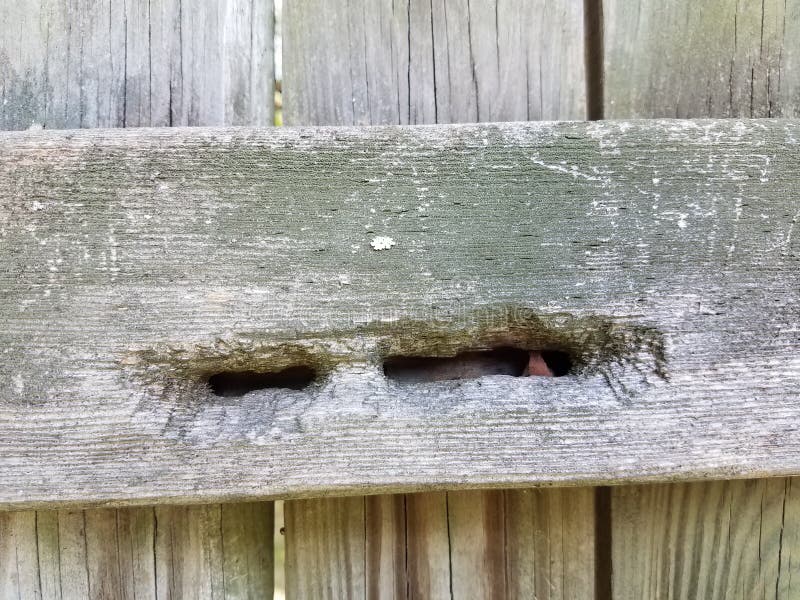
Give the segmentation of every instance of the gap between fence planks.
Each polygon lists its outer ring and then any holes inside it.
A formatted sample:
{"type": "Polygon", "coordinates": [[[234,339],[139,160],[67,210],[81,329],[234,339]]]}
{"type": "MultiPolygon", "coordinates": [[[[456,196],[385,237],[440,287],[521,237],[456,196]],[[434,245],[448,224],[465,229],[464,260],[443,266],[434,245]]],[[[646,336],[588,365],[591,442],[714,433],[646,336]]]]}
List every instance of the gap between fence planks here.
{"type": "MultiPolygon", "coordinates": [[[[0,129],[101,127],[236,124],[268,125],[273,122],[272,1],[210,3],[182,6],[180,1],[152,2],[69,3],[48,1],[37,3],[0,2],[0,91],[0,129]]],[[[70,599],[75,598],[270,598],[273,590],[273,505],[269,502],[172,507],[0,512],[0,598],[70,599]]],[[[17,379],[4,373],[0,398],[17,379]]],[[[77,489],[75,504],[80,507],[81,491],[77,489]]],[[[78,412],[77,419],[92,417],[78,412]]]]}
{"type": "MultiPolygon", "coordinates": [[[[800,113],[797,101],[798,79],[792,65],[800,52],[797,31],[800,21],[794,4],[770,0],[760,3],[744,3],[728,0],[700,3],[678,0],[662,4],[608,0],[604,4],[606,30],[605,75],[605,113],[612,118],[677,116],[686,117],[770,116],[797,117],[800,113]]],[[[689,599],[695,598],[748,600],[755,597],[795,598],[800,577],[800,564],[797,560],[800,512],[796,497],[797,479],[779,479],[638,486],[611,488],[610,537],[613,563],[612,578],[613,597],[619,600],[644,598],[689,599]]],[[[749,420],[760,418],[757,410],[742,417],[749,420]]],[[[768,198],[751,203],[756,211],[768,198]]],[[[796,393],[788,386],[784,394],[796,398],[796,393]]]]}

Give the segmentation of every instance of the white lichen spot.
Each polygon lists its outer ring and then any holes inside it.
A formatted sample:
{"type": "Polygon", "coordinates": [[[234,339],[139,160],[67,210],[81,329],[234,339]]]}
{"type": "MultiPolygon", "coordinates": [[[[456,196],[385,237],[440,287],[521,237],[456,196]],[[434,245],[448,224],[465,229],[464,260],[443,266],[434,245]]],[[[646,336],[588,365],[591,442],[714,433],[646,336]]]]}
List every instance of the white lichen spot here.
{"type": "Polygon", "coordinates": [[[687,219],[689,215],[684,213],[680,213],[679,216],[679,220],[678,218],[677,224],[679,228],[684,229],[687,227],[687,223],[686,219],[687,219]]]}
{"type": "Polygon", "coordinates": [[[659,185],[659,184],[661,180],[660,178],[653,178],[652,181],[653,185],[659,185]]]}
{"type": "Polygon", "coordinates": [[[14,389],[17,395],[21,395],[24,391],[24,381],[23,377],[19,374],[12,376],[12,381],[14,389]]]}
{"type": "Polygon", "coordinates": [[[375,236],[370,243],[370,244],[373,249],[377,251],[386,250],[396,245],[396,243],[393,238],[386,236],[375,236]]]}

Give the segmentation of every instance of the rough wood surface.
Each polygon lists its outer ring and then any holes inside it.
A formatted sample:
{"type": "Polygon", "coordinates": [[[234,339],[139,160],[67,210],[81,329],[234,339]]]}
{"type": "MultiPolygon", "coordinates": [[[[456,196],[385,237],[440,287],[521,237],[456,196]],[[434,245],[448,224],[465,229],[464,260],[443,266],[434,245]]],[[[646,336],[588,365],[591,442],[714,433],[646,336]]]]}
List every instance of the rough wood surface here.
{"type": "MultiPolygon", "coordinates": [[[[670,116],[797,116],[799,81],[792,66],[799,54],[797,31],[800,21],[796,3],[773,2],[745,3],[725,0],[713,2],[630,3],[613,0],[604,3],[606,14],[606,114],[615,118],[670,116]]],[[[789,478],[740,482],[680,484],[615,488],[611,491],[612,525],[610,535],[613,560],[613,596],[618,599],[637,598],[792,598],[798,596],[796,565],[800,511],[793,488],[798,480],[789,478]]]]}
{"type": "Polygon", "coordinates": [[[518,0],[502,1],[428,0],[352,0],[344,4],[319,0],[286,3],[283,30],[283,84],[285,124],[296,125],[349,125],[437,123],[583,118],[585,114],[585,88],[582,1],[576,0],[557,2],[518,0]]]}
{"type": "Polygon", "coordinates": [[[365,498],[361,497],[301,500],[285,503],[284,510],[286,541],[286,564],[287,598],[365,598],[367,589],[366,546],[369,530],[365,530],[365,498]]]}
{"type": "Polygon", "coordinates": [[[286,506],[287,574],[287,598],[368,598],[401,597],[415,599],[438,598],[530,598],[557,599],[594,597],[594,509],[592,488],[573,490],[550,489],[436,493],[287,501],[286,506]]]}
{"type": "Polygon", "coordinates": [[[266,598],[271,594],[273,574],[271,537],[273,523],[272,506],[269,502],[237,505],[11,512],[0,512],[0,598],[66,598],[129,599],[140,598],[173,599],[184,598],[266,598]]]}
{"type": "Polygon", "coordinates": [[[272,125],[273,111],[273,65],[272,0],[216,0],[188,5],[180,0],[123,1],[82,0],[29,2],[1,1],[0,10],[0,129],[25,129],[34,124],[50,128],[195,125],[272,125]]]}
{"type": "MultiPolygon", "coordinates": [[[[336,7],[324,2],[290,3],[286,16],[288,23],[286,73],[283,84],[288,123],[302,125],[441,123],[548,118],[582,118],[585,114],[581,3],[511,2],[368,2],[362,1],[336,7]]],[[[478,542],[504,535],[496,522],[504,519],[505,505],[496,501],[503,493],[461,492],[450,498],[454,506],[479,510],[477,521],[448,520],[448,495],[443,493],[366,497],[366,511],[359,504],[349,521],[355,530],[366,530],[366,597],[442,598],[468,591],[472,597],[502,591],[504,568],[493,560],[503,555],[478,542]],[[473,554],[462,557],[463,547],[448,544],[450,537],[469,541],[473,554]]],[[[534,540],[528,537],[509,549],[521,557],[508,583],[509,596],[528,597],[551,573],[549,560],[533,560],[534,540]]],[[[303,548],[312,563],[338,560],[334,556],[317,554],[324,545],[307,541],[303,548]]],[[[287,582],[289,592],[305,589],[304,572],[292,572],[287,582]]],[[[532,504],[513,508],[515,519],[534,518],[532,504]]],[[[347,575],[334,564],[324,574],[331,579],[347,575]]],[[[339,509],[339,503],[314,503],[315,511],[339,509]]],[[[303,533],[308,536],[325,535],[327,530],[319,528],[303,533]]],[[[562,581],[554,575],[553,590],[559,590],[562,581]]],[[[290,529],[286,534],[288,542],[297,532],[290,529]]],[[[347,589],[345,581],[329,584],[347,589]]],[[[583,523],[591,523],[592,514],[586,514],[583,523]]],[[[302,503],[294,508],[295,514],[304,509],[302,503]]],[[[453,511],[457,518],[464,510],[453,511]]]]}
{"type": "Polygon", "coordinates": [[[506,574],[507,597],[523,599],[532,597],[541,600],[565,600],[573,598],[597,598],[595,591],[596,546],[595,531],[595,488],[505,490],[504,494],[506,574]]]}
{"type": "Polygon", "coordinates": [[[800,470],[794,437],[800,381],[797,318],[798,123],[789,121],[640,122],[437,126],[418,128],[25,132],[3,134],[0,173],[2,333],[0,428],[1,501],[6,507],[44,503],[158,501],[449,487],[786,474],[800,470]],[[473,381],[394,385],[381,373],[382,358],[394,355],[438,355],[508,344],[562,349],[575,359],[572,375],[559,378],[486,377],[473,381]],[[238,398],[216,397],[204,382],[209,373],[233,370],[273,370],[299,364],[318,369],[318,380],[305,390],[267,389],[238,398]],[[396,243],[383,251],[371,247],[383,235],[396,243]]]}
{"type": "MultiPolygon", "coordinates": [[[[139,2],[47,2],[0,2],[0,129],[24,129],[34,124],[49,128],[235,124],[266,125],[272,121],[272,1],[204,3],[190,6],[174,0],[139,2]]],[[[272,595],[272,507],[270,503],[180,508],[142,508],[0,513],[0,561],[0,598],[264,598],[272,595]]],[[[0,377],[4,387],[10,380],[0,377]]]]}
{"type": "Polygon", "coordinates": [[[800,5],[794,0],[765,0],[758,2],[735,0],[672,0],[661,2],[642,0],[603,0],[605,31],[605,114],[606,118],[701,117],[800,117],[800,76],[796,65],[800,59],[800,5]]]}
{"type": "Polygon", "coordinates": [[[800,497],[796,478],[760,479],[759,480],[626,486],[614,490],[614,599],[658,598],[671,599],[737,599],[766,598],[788,599],[798,597],[800,532],[800,497]]]}

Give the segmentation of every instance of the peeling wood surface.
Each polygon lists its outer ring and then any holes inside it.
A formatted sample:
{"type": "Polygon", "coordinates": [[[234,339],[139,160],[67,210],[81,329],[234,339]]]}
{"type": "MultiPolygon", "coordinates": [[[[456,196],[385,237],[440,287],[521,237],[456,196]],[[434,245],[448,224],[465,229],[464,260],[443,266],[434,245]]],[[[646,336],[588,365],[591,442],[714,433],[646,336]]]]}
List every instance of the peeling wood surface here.
{"type": "Polygon", "coordinates": [[[272,594],[272,535],[273,519],[271,502],[245,504],[174,507],[8,512],[0,512],[0,598],[63,598],[154,598],[158,599],[193,598],[266,598],[272,594]]]}
{"type": "Polygon", "coordinates": [[[5,506],[66,502],[191,500],[350,491],[566,483],[793,473],[798,470],[793,439],[800,372],[797,354],[797,143],[800,127],[796,122],[664,121],[314,130],[162,130],[4,134],[0,182],[3,346],[0,453],[4,475],[0,498],[5,506]],[[492,378],[414,386],[391,385],[382,374],[381,359],[388,355],[442,355],[499,344],[559,348],[575,356],[574,375],[560,378],[492,378]],[[317,368],[320,380],[305,390],[266,390],[235,399],[214,397],[203,381],[209,373],[234,369],[275,369],[299,363],[317,368]],[[379,252],[369,247],[374,235],[392,236],[397,245],[379,252]]]}
{"type": "Polygon", "coordinates": [[[127,1],[109,0],[19,2],[4,0],[0,5],[0,129],[26,129],[32,125],[55,129],[97,127],[205,125],[271,125],[273,121],[273,21],[271,0],[213,0],[189,5],[178,0],[127,1]]]}
{"type": "Polygon", "coordinates": [[[319,0],[286,3],[283,28],[284,118],[288,125],[338,125],[407,124],[583,118],[585,114],[583,6],[582,0],[567,0],[557,3],[540,0],[421,2],[417,0],[352,0],[344,4],[319,0]]]}
{"type": "Polygon", "coordinates": [[[402,597],[413,599],[438,598],[527,598],[558,599],[594,597],[594,492],[591,488],[563,489],[469,491],[304,500],[286,502],[287,575],[287,598],[402,597]]]}
{"type": "Polygon", "coordinates": [[[800,75],[797,66],[800,55],[800,4],[795,0],[765,0],[758,2],[727,0],[649,2],[645,0],[604,0],[603,9],[605,28],[605,118],[800,117],[800,75]]]}

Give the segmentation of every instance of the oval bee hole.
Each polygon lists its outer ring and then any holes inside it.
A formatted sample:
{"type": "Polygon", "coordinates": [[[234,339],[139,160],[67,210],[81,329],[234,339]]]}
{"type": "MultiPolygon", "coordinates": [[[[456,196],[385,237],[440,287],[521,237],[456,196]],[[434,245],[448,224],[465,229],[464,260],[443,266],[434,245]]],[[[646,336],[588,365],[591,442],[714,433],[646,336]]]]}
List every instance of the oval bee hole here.
{"type": "Polygon", "coordinates": [[[282,389],[301,390],[312,384],[316,378],[316,370],[306,366],[295,366],[275,372],[237,371],[230,371],[214,374],[208,378],[208,384],[213,394],[222,397],[240,397],[251,392],[268,389],[282,389]]]}
{"type": "Polygon", "coordinates": [[[556,350],[543,350],[538,352],[554,377],[561,377],[567,375],[572,371],[573,365],[572,359],[568,353],[556,350]]]}
{"type": "Polygon", "coordinates": [[[570,356],[566,352],[554,350],[531,351],[514,348],[498,348],[493,350],[464,352],[452,357],[435,357],[395,356],[387,358],[384,363],[384,373],[387,378],[402,384],[409,384],[453,380],[467,380],[491,375],[560,377],[566,375],[571,371],[573,364],[570,356]]]}

